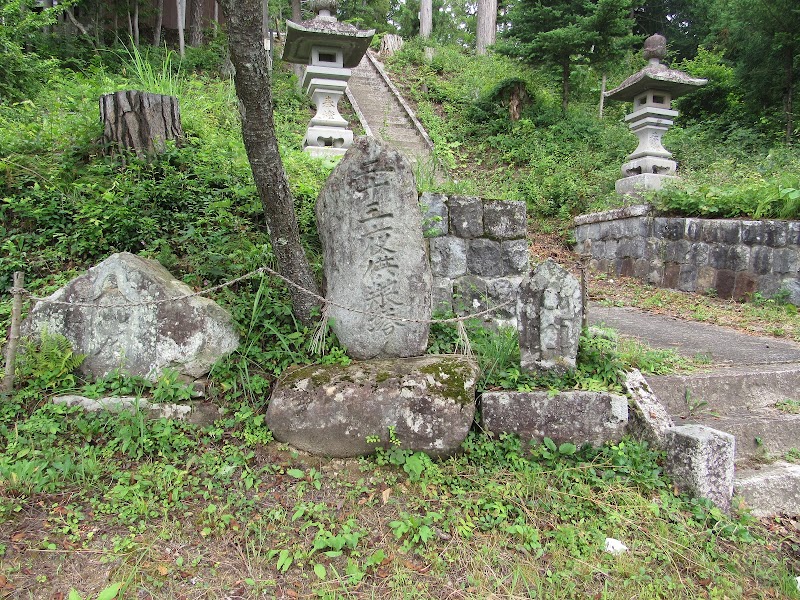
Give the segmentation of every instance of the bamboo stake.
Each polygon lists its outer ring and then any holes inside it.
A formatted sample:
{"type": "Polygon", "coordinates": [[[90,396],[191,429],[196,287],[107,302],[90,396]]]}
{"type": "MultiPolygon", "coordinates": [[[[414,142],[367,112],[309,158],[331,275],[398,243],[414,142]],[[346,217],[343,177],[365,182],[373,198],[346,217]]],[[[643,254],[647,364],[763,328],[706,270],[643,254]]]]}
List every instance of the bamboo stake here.
{"type": "Polygon", "coordinates": [[[9,394],[13,391],[15,370],[16,355],[19,338],[24,282],[24,272],[15,272],[13,278],[13,288],[10,290],[13,296],[11,323],[6,354],[5,373],[2,386],[2,394],[9,394]]]}

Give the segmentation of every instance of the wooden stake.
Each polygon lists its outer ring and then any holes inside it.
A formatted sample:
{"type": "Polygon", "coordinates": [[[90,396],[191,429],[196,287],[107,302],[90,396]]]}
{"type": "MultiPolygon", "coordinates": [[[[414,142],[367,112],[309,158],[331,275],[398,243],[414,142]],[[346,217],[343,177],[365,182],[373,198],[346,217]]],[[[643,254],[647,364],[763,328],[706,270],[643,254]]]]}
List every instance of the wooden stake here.
{"type": "Polygon", "coordinates": [[[582,254],[580,257],[581,287],[582,319],[582,331],[588,329],[588,262],[590,258],[590,255],[582,254]]]}
{"type": "Polygon", "coordinates": [[[11,290],[13,296],[13,300],[10,333],[9,331],[5,368],[5,373],[1,390],[3,394],[10,394],[13,390],[14,385],[15,365],[16,355],[19,338],[24,282],[24,272],[15,272],[13,278],[13,286],[11,290]]]}

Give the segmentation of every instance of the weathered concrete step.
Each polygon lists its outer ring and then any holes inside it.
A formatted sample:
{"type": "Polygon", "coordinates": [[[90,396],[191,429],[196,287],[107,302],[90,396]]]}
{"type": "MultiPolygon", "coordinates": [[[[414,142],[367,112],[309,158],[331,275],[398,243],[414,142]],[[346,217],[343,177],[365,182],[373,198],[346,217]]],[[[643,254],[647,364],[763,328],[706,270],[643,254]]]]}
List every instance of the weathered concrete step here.
{"type": "Polygon", "coordinates": [[[422,138],[412,130],[408,131],[403,131],[391,128],[390,128],[384,132],[379,132],[382,138],[388,141],[391,141],[408,144],[425,144],[422,138]]]}
{"type": "Polygon", "coordinates": [[[685,375],[648,376],[647,380],[652,390],[672,414],[679,414],[687,409],[688,404],[703,402],[705,407],[710,410],[728,410],[734,408],[746,408],[750,409],[769,407],[783,401],[800,399],[800,362],[786,364],[728,367],[716,369],[707,373],[696,373],[685,375]]]}
{"type": "Polygon", "coordinates": [[[708,414],[704,406],[700,414],[682,417],[673,415],[676,426],[691,423],[699,423],[731,434],[736,438],[735,455],[736,460],[775,458],[781,458],[792,449],[800,448],[800,414],[789,414],[773,409],[767,408],[733,411],[718,415],[708,414]]]}
{"type": "Polygon", "coordinates": [[[800,515],[800,465],[784,462],[776,462],[753,468],[741,468],[737,467],[734,482],[734,493],[742,498],[751,509],[755,516],[770,516],[778,514],[800,515]]]}

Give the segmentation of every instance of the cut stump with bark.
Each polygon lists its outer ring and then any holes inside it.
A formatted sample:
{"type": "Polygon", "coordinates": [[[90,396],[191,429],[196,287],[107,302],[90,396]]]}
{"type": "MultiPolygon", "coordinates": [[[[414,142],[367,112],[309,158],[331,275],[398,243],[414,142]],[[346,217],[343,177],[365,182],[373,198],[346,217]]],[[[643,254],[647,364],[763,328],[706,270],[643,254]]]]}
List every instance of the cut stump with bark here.
{"type": "Polygon", "coordinates": [[[183,137],[178,99],[173,96],[162,95],[139,91],[131,90],[106,94],[100,97],[100,117],[104,127],[102,142],[106,153],[113,156],[121,149],[134,151],[139,158],[163,152],[166,147],[165,140],[175,140],[179,142],[183,137]]]}

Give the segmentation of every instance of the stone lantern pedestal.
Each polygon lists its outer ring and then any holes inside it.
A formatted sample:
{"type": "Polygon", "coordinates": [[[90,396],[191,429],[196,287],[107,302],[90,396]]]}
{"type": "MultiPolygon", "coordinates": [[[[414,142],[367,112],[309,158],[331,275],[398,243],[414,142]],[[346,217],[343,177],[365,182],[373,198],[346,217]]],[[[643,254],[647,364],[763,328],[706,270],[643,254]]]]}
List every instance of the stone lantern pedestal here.
{"type": "Polygon", "coordinates": [[[617,88],[605,94],[610,100],[632,101],[634,110],[625,119],[629,127],[639,140],[639,144],[622,167],[622,178],[616,181],[617,194],[640,197],[645,191],[661,189],[665,182],[676,178],[677,163],[672,158],[672,154],[662,146],[662,137],[671,126],[679,113],[670,107],[672,100],[704,84],[707,80],[693,78],[683,72],[669,69],[659,61],[666,56],[666,38],[656,34],[645,41],[643,54],[650,62],[643,70],[627,79],[617,88]]]}
{"type": "Polygon", "coordinates": [[[339,22],[331,13],[336,7],[336,0],[315,0],[311,5],[318,14],[314,19],[301,23],[287,22],[287,35],[282,60],[308,65],[300,84],[310,98],[317,111],[310,122],[304,140],[304,149],[314,157],[343,155],[353,142],[353,133],[348,128],[348,123],[338,112],[338,104],[345,91],[353,69],[360,61],[374,36],[374,30],[362,31],[351,25],[339,22]]]}

